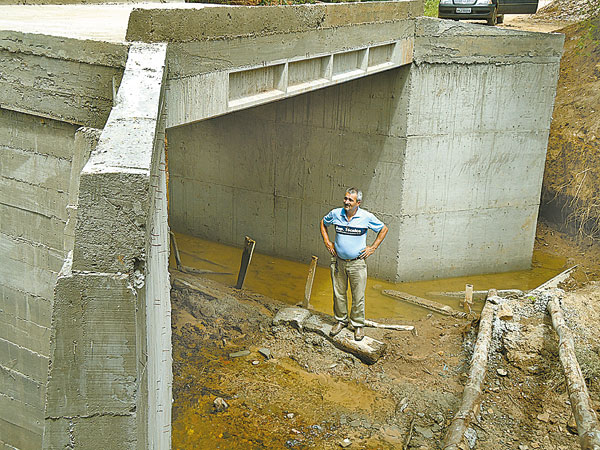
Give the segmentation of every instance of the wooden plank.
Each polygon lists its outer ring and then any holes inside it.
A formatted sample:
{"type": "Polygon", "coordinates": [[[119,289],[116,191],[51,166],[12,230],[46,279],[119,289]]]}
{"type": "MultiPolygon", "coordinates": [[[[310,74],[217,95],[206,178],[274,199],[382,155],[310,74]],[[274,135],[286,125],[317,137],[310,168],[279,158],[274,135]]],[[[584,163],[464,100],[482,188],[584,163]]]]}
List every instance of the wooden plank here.
{"type": "Polygon", "coordinates": [[[251,237],[245,236],[245,245],[242,254],[240,268],[236,285],[236,289],[241,289],[245,280],[248,268],[250,264],[255,246],[255,241],[250,238],[251,237]]]}
{"type": "Polygon", "coordinates": [[[316,271],[318,258],[317,256],[312,256],[306,283],[305,290],[304,300],[302,306],[304,308],[309,308],[310,303],[310,299],[316,271]]]}
{"type": "Polygon", "coordinates": [[[414,304],[441,314],[447,315],[458,318],[467,318],[467,314],[463,312],[457,311],[449,306],[433,301],[395,290],[383,290],[382,293],[387,296],[414,304]]]}
{"type": "Polygon", "coordinates": [[[572,271],[579,266],[576,265],[569,268],[552,278],[536,288],[529,292],[548,290],[549,289],[556,288],[558,285],[569,277],[572,271]]]}

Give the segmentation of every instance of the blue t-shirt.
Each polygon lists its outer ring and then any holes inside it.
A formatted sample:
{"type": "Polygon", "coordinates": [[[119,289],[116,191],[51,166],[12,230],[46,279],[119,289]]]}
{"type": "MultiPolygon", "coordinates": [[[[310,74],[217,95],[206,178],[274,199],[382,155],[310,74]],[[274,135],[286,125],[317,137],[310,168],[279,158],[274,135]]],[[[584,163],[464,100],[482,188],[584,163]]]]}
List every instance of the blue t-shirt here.
{"type": "Polygon", "coordinates": [[[331,211],[323,218],[324,225],[328,226],[333,224],[335,228],[336,234],[334,246],[338,256],[343,259],[356,259],[366,247],[366,242],[367,230],[370,229],[378,233],[385,225],[373,214],[359,207],[353,217],[348,222],[344,208],[338,208],[331,211]]]}

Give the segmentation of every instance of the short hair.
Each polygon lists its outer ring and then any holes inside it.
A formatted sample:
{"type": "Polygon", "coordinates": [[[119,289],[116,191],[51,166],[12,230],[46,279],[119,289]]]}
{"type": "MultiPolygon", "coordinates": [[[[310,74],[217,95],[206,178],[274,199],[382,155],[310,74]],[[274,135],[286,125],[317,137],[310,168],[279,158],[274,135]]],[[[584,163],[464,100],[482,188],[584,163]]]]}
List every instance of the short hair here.
{"type": "Polygon", "coordinates": [[[352,187],[346,190],[346,192],[350,194],[356,194],[356,197],[358,202],[362,202],[362,198],[363,196],[362,191],[354,187],[352,187]]]}

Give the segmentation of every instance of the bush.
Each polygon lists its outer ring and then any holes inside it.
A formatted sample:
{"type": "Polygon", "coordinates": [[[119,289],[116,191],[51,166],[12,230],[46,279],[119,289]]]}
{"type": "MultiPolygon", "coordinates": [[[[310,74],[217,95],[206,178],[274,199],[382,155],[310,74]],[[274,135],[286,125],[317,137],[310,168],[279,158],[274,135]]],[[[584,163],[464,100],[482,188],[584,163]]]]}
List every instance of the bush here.
{"type": "Polygon", "coordinates": [[[438,10],[439,0],[425,0],[424,12],[425,16],[433,17],[437,17],[438,15],[438,10]]]}

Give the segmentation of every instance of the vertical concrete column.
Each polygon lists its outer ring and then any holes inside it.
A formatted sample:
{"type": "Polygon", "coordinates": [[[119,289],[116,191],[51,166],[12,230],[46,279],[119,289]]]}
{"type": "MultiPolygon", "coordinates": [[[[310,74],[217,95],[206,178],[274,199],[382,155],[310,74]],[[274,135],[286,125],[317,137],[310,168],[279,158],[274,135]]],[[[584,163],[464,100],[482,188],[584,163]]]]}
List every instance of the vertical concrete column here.
{"type": "Polygon", "coordinates": [[[546,150],[563,40],[561,35],[511,31],[421,17],[417,20],[414,62],[408,84],[407,137],[401,198],[399,248],[403,255],[398,264],[397,279],[404,281],[526,269],[531,263],[546,150]]]}
{"type": "Polygon", "coordinates": [[[125,71],[115,103],[97,146],[81,173],[76,226],[72,260],[67,260],[56,284],[51,334],[50,367],[46,397],[46,411],[43,448],[115,449],[170,448],[170,328],[167,256],[162,255],[168,238],[165,208],[164,149],[164,122],[161,118],[166,50],[166,44],[133,44],[130,49],[125,71]],[[152,414],[148,414],[148,405],[153,405],[152,414]]]}

